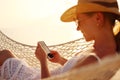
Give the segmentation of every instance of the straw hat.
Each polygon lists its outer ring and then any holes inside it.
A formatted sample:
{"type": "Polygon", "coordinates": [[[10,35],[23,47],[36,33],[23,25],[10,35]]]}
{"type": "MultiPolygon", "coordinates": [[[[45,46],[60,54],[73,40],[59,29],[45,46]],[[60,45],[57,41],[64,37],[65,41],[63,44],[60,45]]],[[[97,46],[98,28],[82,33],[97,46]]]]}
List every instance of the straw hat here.
{"type": "Polygon", "coordinates": [[[117,0],[78,0],[78,4],[72,7],[66,11],[65,11],[61,17],[61,20],[64,22],[68,22],[76,20],[76,18],[77,14],[75,13],[80,13],[95,12],[107,12],[111,13],[116,14],[118,20],[120,20],[120,15],[118,5],[117,0]]]}

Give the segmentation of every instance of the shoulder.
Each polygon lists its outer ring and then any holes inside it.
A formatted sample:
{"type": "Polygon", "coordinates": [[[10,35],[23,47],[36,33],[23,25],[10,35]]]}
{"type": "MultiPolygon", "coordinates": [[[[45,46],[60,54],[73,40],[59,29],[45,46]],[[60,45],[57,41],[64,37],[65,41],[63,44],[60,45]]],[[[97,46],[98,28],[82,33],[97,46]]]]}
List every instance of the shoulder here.
{"type": "Polygon", "coordinates": [[[81,60],[78,60],[77,64],[73,67],[74,68],[72,69],[77,68],[91,64],[95,63],[99,61],[97,57],[94,55],[91,55],[87,56],[81,60]]]}
{"type": "MultiPolygon", "coordinates": [[[[98,60],[95,56],[91,55],[90,55],[84,59],[81,63],[81,65],[84,65],[82,66],[86,65],[96,62],[98,62],[98,60]]],[[[79,64],[79,61],[78,62],[79,64]]]]}

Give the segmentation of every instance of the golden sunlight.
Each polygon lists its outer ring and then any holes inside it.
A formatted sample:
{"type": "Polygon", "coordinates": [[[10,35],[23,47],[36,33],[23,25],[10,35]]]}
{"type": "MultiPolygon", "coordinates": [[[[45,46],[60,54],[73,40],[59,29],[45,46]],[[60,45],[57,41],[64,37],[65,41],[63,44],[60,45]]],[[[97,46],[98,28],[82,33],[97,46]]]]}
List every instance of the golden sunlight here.
{"type": "Polygon", "coordinates": [[[2,31],[7,35],[14,40],[18,41],[19,42],[27,44],[34,45],[40,40],[44,40],[47,44],[56,44],[65,42],[76,39],[77,38],[80,36],[79,32],[77,32],[75,28],[76,28],[75,23],[65,23],[60,21],[60,17],[61,15],[64,11],[77,3],[77,0],[40,0],[0,0],[0,12],[1,10],[0,17],[1,17],[0,20],[1,21],[0,25],[1,31],[2,31]],[[51,34],[53,38],[50,39],[50,38],[51,34]],[[66,32],[67,30],[67,34],[66,32]]]}
{"type": "Polygon", "coordinates": [[[16,7],[17,15],[22,16],[24,16],[26,18],[38,18],[48,16],[55,13],[55,12],[58,13],[62,10],[63,12],[63,8],[64,9],[69,5],[75,4],[76,2],[76,0],[67,0],[69,1],[63,0],[58,0],[60,1],[56,0],[51,0],[53,1],[49,0],[16,0],[16,7]]]}
{"type": "MultiPolygon", "coordinates": [[[[9,37],[19,42],[27,44],[34,45],[38,42],[36,41],[42,40],[46,41],[47,44],[56,44],[65,42],[76,39],[77,38],[82,37],[82,35],[80,32],[76,31],[76,27],[75,23],[65,23],[60,21],[60,17],[63,12],[72,6],[76,4],[78,0],[0,0],[0,12],[1,10],[0,17],[0,30],[4,32],[9,37]],[[51,35],[53,38],[50,39],[51,35]]],[[[118,0],[119,4],[120,6],[120,0],[118,0]]]]}

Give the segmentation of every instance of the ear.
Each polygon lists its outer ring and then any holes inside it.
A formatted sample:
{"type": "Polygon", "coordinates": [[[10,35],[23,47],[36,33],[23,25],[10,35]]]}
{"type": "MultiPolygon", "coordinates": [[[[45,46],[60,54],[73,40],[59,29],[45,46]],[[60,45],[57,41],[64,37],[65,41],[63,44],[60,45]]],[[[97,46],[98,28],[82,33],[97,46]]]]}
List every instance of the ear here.
{"type": "Polygon", "coordinates": [[[99,12],[97,13],[96,14],[96,21],[98,26],[102,27],[104,23],[104,17],[103,13],[99,12]]]}

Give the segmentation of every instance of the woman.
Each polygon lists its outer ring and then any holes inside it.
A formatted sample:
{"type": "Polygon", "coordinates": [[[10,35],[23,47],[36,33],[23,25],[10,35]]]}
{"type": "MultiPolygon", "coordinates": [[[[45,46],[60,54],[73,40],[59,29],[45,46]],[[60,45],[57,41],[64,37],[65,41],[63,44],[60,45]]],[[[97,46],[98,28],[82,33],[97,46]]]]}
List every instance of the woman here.
{"type": "MultiPolygon", "coordinates": [[[[58,62],[60,61],[64,61],[60,63],[66,64],[63,66],[63,70],[64,72],[64,66],[67,66],[68,69],[68,67],[70,68],[65,71],[79,67],[81,67],[87,65],[91,63],[100,61],[100,59],[102,59],[108,56],[115,55],[116,55],[116,53],[120,51],[120,46],[119,48],[120,40],[120,33],[119,30],[115,36],[112,29],[116,27],[114,27],[117,19],[118,22],[120,19],[120,15],[118,7],[117,0],[78,0],[78,4],[69,9],[61,16],[61,20],[65,22],[69,22],[74,21],[77,23],[77,30],[80,30],[83,34],[87,42],[88,41],[94,40],[94,44],[93,49],[84,53],[83,52],[82,58],[80,55],[78,58],[78,56],[74,58],[74,65],[71,66],[67,65],[71,63],[70,60],[68,61],[66,59],[58,57],[56,58],[56,55],[59,53],[55,52],[54,51],[54,56],[51,60],[52,62],[56,62],[56,60],[56,59],[60,59],[61,60],[57,60],[58,62]],[[84,54],[87,53],[87,55],[84,54]],[[67,63],[65,62],[67,61],[67,63]]],[[[44,52],[38,44],[38,46],[36,50],[36,55],[39,57],[37,57],[40,61],[42,67],[41,68],[42,78],[49,77],[50,75],[46,62],[46,56],[44,52]]],[[[73,61],[72,59],[71,61],[73,61]]]]}
{"type": "MultiPolygon", "coordinates": [[[[47,55],[39,44],[38,45],[36,49],[35,54],[39,61],[40,61],[41,69],[39,72],[41,72],[41,74],[28,67],[27,66],[22,64],[22,66],[24,66],[23,70],[19,70],[22,72],[28,74],[25,76],[33,74],[33,72],[35,73],[34,77],[34,79],[32,75],[31,80],[36,80],[40,78],[35,76],[41,76],[41,78],[51,77],[50,76],[54,74],[59,74],[76,68],[80,67],[96,62],[100,62],[100,60],[108,56],[112,55],[116,55],[116,52],[119,52],[119,45],[117,45],[119,41],[119,40],[116,39],[120,37],[119,36],[118,34],[116,38],[113,32],[113,26],[114,26],[116,21],[114,20],[119,20],[120,16],[119,10],[118,8],[117,1],[115,0],[79,0],[77,5],[69,9],[62,15],[61,20],[65,22],[68,22],[73,21],[77,22],[77,30],[80,30],[83,34],[87,42],[88,41],[94,40],[94,44],[93,48],[82,53],[82,55],[78,55],[74,57],[69,60],[65,59],[66,58],[61,57],[57,51],[51,51],[51,53],[53,56],[53,58],[48,59],[52,62],[58,63],[64,66],[57,69],[54,71],[49,71],[47,64],[47,55]],[[29,70],[29,74],[26,73],[27,70],[29,70]],[[72,62],[72,66],[71,64],[72,62]]],[[[11,59],[7,59],[3,64],[3,65],[9,61],[11,59]]],[[[26,79],[25,80],[29,80],[30,79],[26,79]]],[[[17,75],[16,75],[16,76],[20,77],[17,75]]],[[[24,80],[24,77],[23,79],[21,80],[24,80]]],[[[7,67],[9,67],[8,65],[7,67]]],[[[15,73],[15,70],[14,71],[15,73]]],[[[21,77],[21,74],[20,75],[21,77]]]]}

